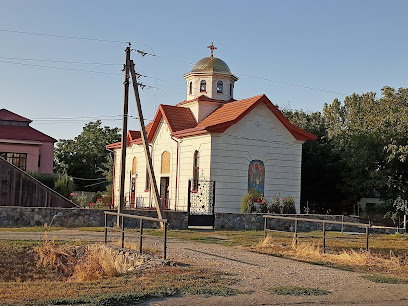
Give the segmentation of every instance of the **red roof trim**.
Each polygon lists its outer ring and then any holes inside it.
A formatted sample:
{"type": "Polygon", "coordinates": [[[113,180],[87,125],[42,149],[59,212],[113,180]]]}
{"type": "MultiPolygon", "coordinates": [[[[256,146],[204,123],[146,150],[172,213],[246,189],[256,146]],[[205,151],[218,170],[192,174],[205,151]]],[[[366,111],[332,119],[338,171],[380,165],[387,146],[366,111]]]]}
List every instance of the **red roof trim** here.
{"type": "Polygon", "coordinates": [[[0,109],[0,120],[5,121],[13,121],[26,122],[30,123],[33,121],[29,119],[12,112],[8,110],[3,108],[4,109],[0,109]]]}

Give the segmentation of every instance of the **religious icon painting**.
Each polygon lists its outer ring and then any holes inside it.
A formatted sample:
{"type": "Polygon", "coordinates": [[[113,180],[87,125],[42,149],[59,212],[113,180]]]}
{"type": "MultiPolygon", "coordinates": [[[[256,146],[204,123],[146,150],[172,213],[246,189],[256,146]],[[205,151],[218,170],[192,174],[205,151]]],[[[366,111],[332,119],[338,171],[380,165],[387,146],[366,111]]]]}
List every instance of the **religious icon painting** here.
{"type": "Polygon", "coordinates": [[[263,162],[259,160],[254,160],[249,163],[248,179],[248,192],[257,192],[263,194],[264,194],[265,172],[265,168],[263,162]]]}

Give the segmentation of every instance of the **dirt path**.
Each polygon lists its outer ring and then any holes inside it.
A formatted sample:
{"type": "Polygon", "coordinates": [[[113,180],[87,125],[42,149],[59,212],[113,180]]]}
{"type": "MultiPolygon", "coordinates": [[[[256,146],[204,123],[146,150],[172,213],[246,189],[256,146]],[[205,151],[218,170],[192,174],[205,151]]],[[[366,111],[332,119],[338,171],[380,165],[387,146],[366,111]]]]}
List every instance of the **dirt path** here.
{"type": "MultiPolygon", "coordinates": [[[[205,244],[169,238],[168,245],[168,257],[172,260],[202,267],[210,268],[231,274],[240,281],[234,286],[241,290],[253,292],[229,297],[215,297],[191,296],[187,295],[160,299],[149,300],[141,305],[272,305],[314,304],[335,305],[357,304],[362,305],[408,305],[408,285],[400,284],[377,284],[361,278],[362,274],[353,272],[339,270],[256,253],[241,249],[212,244],[205,244]],[[331,291],[331,294],[323,296],[281,296],[270,294],[267,289],[277,286],[287,286],[285,285],[317,288],[331,291]]],[[[75,230],[66,230],[53,232],[48,234],[49,238],[69,240],[103,241],[103,233],[83,232],[75,230]]],[[[0,232],[0,239],[23,239],[34,240],[43,238],[43,233],[0,232]]]]}

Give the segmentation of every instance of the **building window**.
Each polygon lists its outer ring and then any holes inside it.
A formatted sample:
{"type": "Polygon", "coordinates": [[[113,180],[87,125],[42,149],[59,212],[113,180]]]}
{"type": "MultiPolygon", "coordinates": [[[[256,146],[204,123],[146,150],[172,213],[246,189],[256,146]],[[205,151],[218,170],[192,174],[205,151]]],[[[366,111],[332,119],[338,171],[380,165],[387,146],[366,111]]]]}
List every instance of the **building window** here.
{"type": "Polygon", "coordinates": [[[41,155],[39,155],[38,158],[38,168],[42,167],[41,166],[41,155]]]}
{"type": "Polygon", "coordinates": [[[199,173],[199,153],[197,150],[194,152],[193,169],[193,190],[197,190],[198,189],[199,173]]]}
{"type": "Polygon", "coordinates": [[[132,169],[131,173],[133,177],[134,176],[136,175],[137,167],[137,161],[136,157],[134,157],[132,163],[132,169]]]}
{"type": "Polygon", "coordinates": [[[218,81],[217,84],[217,93],[223,93],[223,83],[222,81],[218,81]]]}
{"type": "Polygon", "coordinates": [[[147,164],[146,169],[146,180],[145,187],[145,191],[149,191],[150,187],[150,179],[149,172],[147,167],[149,166],[147,164]]]}
{"type": "Polygon", "coordinates": [[[161,160],[161,172],[162,174],[166,174],[170,173],[170,153],[167,151],[166,151],[162,153],[161,160]]]}
{"type": "Polygon", "coordinates": [[[27,158],[27,154],[25,153],[16,153],[4,152],[0,152],[0,157],[4,158],[5,160],[24,171],[26,170],[27,158]]]}
{"type": "Polygon", "coordinates": [[[192,92],[192,82],[190,82],[189,87],[189,93],[191,96],[192,92]]]}
{"type": "Polygon", "coordinates": [[[203,79],[200,83],[200,92],[206,92],[206,81],[204,80],[203,79]]]}
{"type": "Polygon", "coordinates": [[[233,86],[231,82],[229,86],[230,88],[230,96],[232,96],[232,92],[233,86]]]}
{"type": "Polygon", "coordinates": [[[265,171],[265,168],[263,162],[259,160],[254,160],[249,163],[248,179],[248,192],[252,192],[260,194],[264,194],[265,171]]]}

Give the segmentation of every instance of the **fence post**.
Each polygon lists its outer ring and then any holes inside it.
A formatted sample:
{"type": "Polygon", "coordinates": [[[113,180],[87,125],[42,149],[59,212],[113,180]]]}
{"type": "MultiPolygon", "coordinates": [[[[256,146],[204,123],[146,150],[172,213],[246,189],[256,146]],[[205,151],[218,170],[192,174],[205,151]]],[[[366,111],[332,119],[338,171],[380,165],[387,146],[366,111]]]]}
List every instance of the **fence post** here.
{"type": "Polygon", "coordinates": [[[366,228],[366,250],[368,253],[369,249],[369,229],[370,225],[367,225],[366,228]]]}
{"type": "Polygon", "coordinates": [[[121,226],[122,224],[121,229],[121,247],[124,248],[124,218],[125,217],[121,216],[121,224],[122,222],[121,226]]]}
{"type": "Polygon", "coordinates": [[[344,231],[344,215],[342,215],[342,220],[341,229],[341,233],[345,232],[344,231]]]}
{"type": "Polygon", "coordinates": [[[144,249],[142,249],[143,239],[143,219],[140,219],[140,234],[139,249],[139,253],[142,254],[142,250],[144,249]]]}
{"type": "Polygon", "coordinates": [[[404,214],[403,223],[404,221],[403,227],[406,234],[407,232],[407,227],[406,229],[407,219],[407,215],[404,214]]]}
{"type": "Polygon", "coordinates": [[[104,244],[107,244],[107,215],[106,212],[104,218],[105,222],[104,237],[104,244]]]}
{"type": "Polygon", "coordinates": [[[265,218],[264,223],[264,238],[266,238],[267,234],[267,216],[264,215],[264,220],[265,218]]]}
{"type": "Polygon", "coordinates": [[[165,223],[164,224],[164,259],[168,258],[167,257],[167,224],[168,226],[167,222],[165,223]]]}
{"type": "Polygon", "coordinates": [[[295,220],[294,237],[295,235],[295,244],[297,247],[298,242],[297,237],[298,220],[295,220]]]}
{"type": "Polygon", "coordinates": [[[326,243],[325,237],[326,235],[325,226],[325,222],[323,222],[323,253],[325,253],[326,243]]]}

